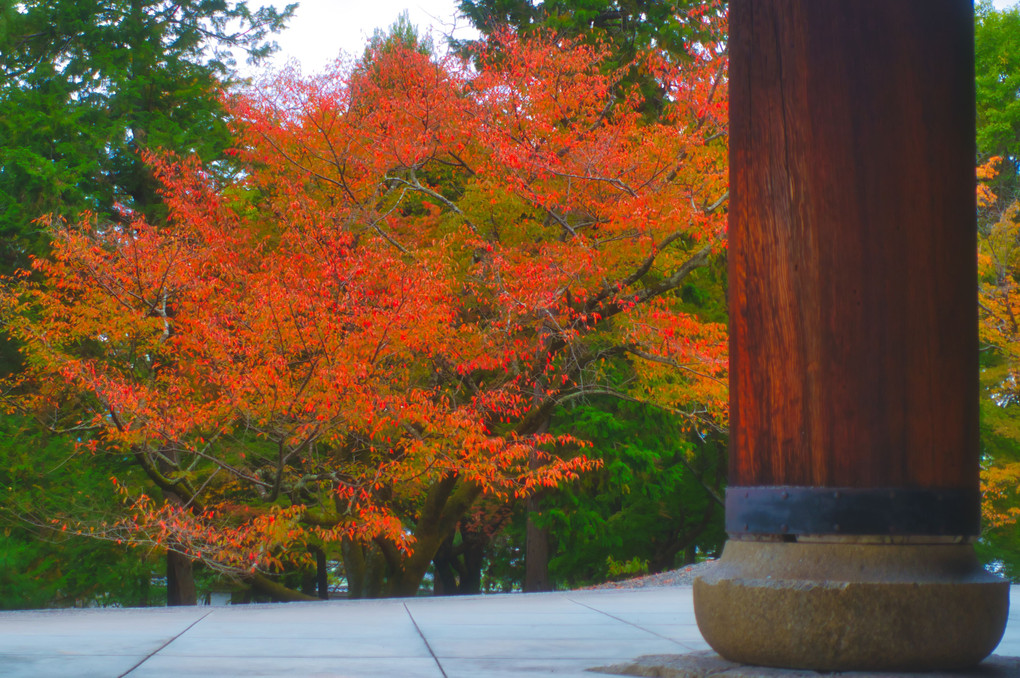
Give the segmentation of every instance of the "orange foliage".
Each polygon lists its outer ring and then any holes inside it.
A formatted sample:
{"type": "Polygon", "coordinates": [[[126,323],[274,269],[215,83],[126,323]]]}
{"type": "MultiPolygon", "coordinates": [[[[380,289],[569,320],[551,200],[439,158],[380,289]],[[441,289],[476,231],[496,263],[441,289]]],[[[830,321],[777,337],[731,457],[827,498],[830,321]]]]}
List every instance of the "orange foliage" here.
{"type": "Polygon", "coordinates": [[[620,95],[617,74],[602,71],[603,48],[505,38],[490,44],[477,71],[464,62],[395,48],[313,79],[287,72],[229,104],[237,120],[239,180],[224,187],[194,161],[150,156],[170,211],[168,223],[116,227],[87,217],[58,233],[52,259],[35,262],[39,283],[22,285],[11,329],[24,344],[36,387],[30,405],[76,407],[92,430],[85,443],[98,452],[132,455],[171,502],[157,503],[133,491],[131,520],[108,532],[139,543],[160,543],[228,569],[281,568],[283,554],[309,541],[382,540],[409,552],[422,546],[429,520],[447,533],[480,494],[512,499],[565,482],[592,467],[579,440],[542,433],[556,403],[590,393],[629,392],[688,413],[693,426],[725,423],[725,329],[679,311],[675,290],[724,245],[726,90],[721,46],[705,45],[679,64],[652,53],[633,66],[654,72],[663,89],[663,114],[653,123],[641,117],[638,96],[620,95]],[[605,365],[614,359],[632,362],[634,384],[611,383],[605,365]]]}

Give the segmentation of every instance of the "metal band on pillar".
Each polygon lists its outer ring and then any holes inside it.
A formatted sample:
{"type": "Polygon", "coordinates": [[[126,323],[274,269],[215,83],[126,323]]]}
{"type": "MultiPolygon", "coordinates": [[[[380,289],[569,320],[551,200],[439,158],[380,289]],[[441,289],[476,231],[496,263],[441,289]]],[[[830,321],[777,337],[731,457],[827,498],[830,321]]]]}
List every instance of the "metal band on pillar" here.
{"type": "Polygon", "coordinates": [[[730,487],[726,493],[726,530],[731,537],[740,538],[746,535],[843,535],[978,536],[980,532],[980,497],[976,491],[955,489],[855,488],[781,487],[730,487]]]}

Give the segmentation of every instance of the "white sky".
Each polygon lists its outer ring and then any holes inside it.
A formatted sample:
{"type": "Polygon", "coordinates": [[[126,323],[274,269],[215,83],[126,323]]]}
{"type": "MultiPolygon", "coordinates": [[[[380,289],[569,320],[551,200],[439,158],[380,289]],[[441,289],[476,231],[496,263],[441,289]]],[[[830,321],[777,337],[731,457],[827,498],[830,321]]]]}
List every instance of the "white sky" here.
{"type": "MultiPolygon", "coordinates": [[[[300,62],[304,73],[309,74],[320,71],[338,56],[341,50],[359,57],[367,41],[378,27],[385,31],[394,23],[401,12],[407,9],[411,23],[417,26],[421,35],[431,30],[437,45],[442,43],[443,36],[457,29],[456,36],[462,39],[476,34],[464,18],[457,18],[457,0],[320,0],[298,0],[299,6],[285,31],[274,38],[281,48],[274,59],[274,65],[281,65],[292,57],[300,62]]],[[[288,0],[259,1],[248,3],[253,8],[263,5],[286,6],[288,0]]]]}
{"type": "MultiPolygon", "coordinates": [[[[353,55],[360,55],[368,39],[377,28],[387,30],[402,11],[407,10],[411,21],[423,33],[431,29],[435,40],[440,44],[443,36],[455,30],[458,38],[470,37],[475,34],[463,17],[457,18],[457,0],[329,0],[299,0],[299,6],[286,31],[275,37],[281,48],[274,60],[274,65],[281,65],[290,58],[298,60],[305,74],[317,73],[338,56],[341,50],[353,55]]],[[[1020,0],[993,0],[994,7],[1001,9],[1016,5],[1020,0]]],[[[255,1],[250,6],[270,4],[281,8],[287,4],[287,0],[255,1]]]]}

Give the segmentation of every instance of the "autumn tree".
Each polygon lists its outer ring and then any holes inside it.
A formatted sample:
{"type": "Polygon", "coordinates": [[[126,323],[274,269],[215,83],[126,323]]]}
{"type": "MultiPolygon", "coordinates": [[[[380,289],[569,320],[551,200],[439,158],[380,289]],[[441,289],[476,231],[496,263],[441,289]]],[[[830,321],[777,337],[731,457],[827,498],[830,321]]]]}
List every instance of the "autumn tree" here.
{"type": "Polygon", "coordinates": [[[41,283],[27,282],[12,304],[11,321],[32,365],[33,407],[61,408],[70,401],[88,409],[87,453],[129,455],[171,501],[160,503],[122,482],[132,517],[105,531],[111,537],[173,548],[217,568],[251,577],[300,564],[310,545],[342,557],[355,594],[413,594],[443,543],[481,498],[505,502],[569,480],[594,467],[579,436],[549,433],[550,416],[560,404],[599,396],[644,400],[676,414],[693,430],[725,419],[725,328],[678,310],[675,294],[724,244],[726,102],[719,45],[705,45],[683,63],[648,55],[639,64],[661,82],[670,104],[652,124],[640,115],[640,95],[618,101],[617,74],[600,68],[607,52],[596,46],[505,37],[490,46],[502,55],[477,72],[461,61],[399,46],[371,54],[370,67],[346,66],[307,80],[287,71],[231,104],[238,135],[237,159],[246,170],[227,185],[196,161],[148,157],[165,193],[170,225],[156,227],[140,218],[121,226],[90,219],[60,230],[53,258],[35,263],[41,283]],[[624,359],[630,380],[621,384],[607,373],[624,359]]]}
{"type": "MultiPolygon", "coordinates": [[[[1015,526],[1020,513],[1018,490],[1020,486],[1020,418],[1020,319],[1020,202],[1014,201],[1004,209],[996,209],[999,218],[979,231],[979,260],[980,282],[979,291],[981,354],[981,420],[983,512],[985,530],[981,553],[988,561],[998,561],[1011,576],[1016,576],[1020,567],[1020,545],[1017,541],[1015,526]]],[[[1001,158],[994,157],[978,168],[978,208],[987,208],[998,201],[992,189],[1001,164],[1001,158]]]]}
{"type": "MultiPolygon", "coordinates": [[[[580,170],[576,170],[564,172],[559,168],[553,169],[554,174],[561,174],[558,176],[551,176],[547,173],[544,177],[541,170],[536,171],[534,165],[526,165],[518,175],[510,174],[510,181],[503,179],[509,185],[510,195],[516,194],[514,204],[510,205],[512,210],[518,210],[525,206],[534,206],[535,202],[539,202],[540,207],[545,210],[545,214],[542,218],[544,221],[553,220],[553,226],[557,223],[555,219],[559,218],[563,219],[563,214],[569,214],[568,218],[574,218],[575,213],[570,213],[573,206],[567,205],[563,212],[554,209],[550,209],[542,204],[543,199],[542,195],[537,193],[540,189],[544,191],[548,191],[550,187],[555,187],[557,181],[562,181],[564,186],[569,190],[571,184],[576,185],[576,181],[593,177],[593,173],[591,167],[598,166],[597,162],[600,162],[605,155],[591,156],[591,163],[596,157],[595,163],[589,165],[580,170]],[[514,188],[514,182],[521,181],[520,175],[527,177],[524,182],[524,186],[527,191],[534,191],[534,194],[524,193],[518,188],[514,188]],[[523,194],[523,205],[519,207],[521,198],[522,192],[523,194]]],[[[447,197],[439,194],[439,197],[428,196],[427,192],[438,193],[426,184],[422,184],[420,177],[423,171],[427,171],[431,165],[433,173],[439,170],[446,171],[441,163],[433,163],[429,157],[417,167],[404,161],[404,170],[403,175],[392,170],[390,172],[392,186],[390,187],[391,195],[395,188],[399,191],[398,196],[411,191],[415,191],[432,199],[428,202],[434,203],[447,197]]],[[[489,239],[499,244],[507,245],[509,239],[512,235],[513,228],[512,225],[516,216],[516,223],[526,225],[528,223],[527,218],[528,214],[525,211],[518,216],[511,213],[505,216],[500,214],[491,212],[486,217],[490,224],[491,232],[489,239]],[[506,234],[501,232],[501,228],[506,228],[506,234]],[[495,219],[499,216],[499,220],[495,219]]],[[[613,81],[613,75],[607,75],[604,80],[600,83],[601,88],[592,89],[592,81],[582,81],[582,87],[588,88],[594,95],[594,99],[599,102],[591,107],[591,114],[594,115],[594,119],[600,119],[600,116],[608,116],[612,120],[612,112],[606,110],[605,102],[610,101],[613,95],[611,94],[617,82],[613,81]]],[[[533,411],[531,414],[532,418],[526,423],[544,428],[548,423],[548,419],[551,414],[560,403],[565,402],[575,397],[580,397],[575,394],[560,393],[554,398],[547,398],[542,401],[543,405],[542,411],[533,411]]],[[[648,134],[652,131],[662,131],[669,128],[669,123],[662,123],[658,126],[650,125],[646,125],[636,113],[635,98],[629,103],[630,107],[626,112],[631,116],[627,123],[633,125],[632,129],[636,135],[648,134]]],[[[622,356],[632,356],[633,354],[621,350],[617,349],[605,351],[599,354],[599,359],[602,364],[600,378],[603,381],[601,385],[606,386],[608,382],[614,385],[618,384],[615,377],[609,379],[605,378],[606,374],[606,365],[615,358],[622,356]]],[[[574,140],[560,138],[558,140],[554,138],[553,143],[549,145],[551,155],[554,151],[557,157],[563,157],[560,155],[570,149],[569,146],[574,140]],[[562,144],[565,141],[568,148],[557,148],[555,144],[562,144]]],[[[473,163],[469,163],[464,157],[463,152],[458,152],[458,155],[465,164],[468,170],[468,191],[475,186],[477,186],[474,175],[480,175],[473,163]]],[[[527,90],[527,85],[519,81],[509,84],[504,81],[499,84],[497,92],[521,92],[527,90]]],[[[600,76],[600,72],[599,67],[604,65],[596,59],[590,59],[590,63],[586,64],[590,70],[584,74],[594,80],[600,76]]],[[[703,84],[706,88],[707,96],[711,97],[713,94],[708,84],[711,83],[717,83],[720,81],[712,79],[721,75],[718,70],[705,75],[704,69],[701,74],[704,78],[703,84]]],[[[533,150],[518,150],[520,147],[520,139],[516,140],[509,140],[509,145],[514,152],[514,162],[517,157],[531,155],[535,154],[533,150]]],[[[668,285],[679,284],[679,280],[686,281],[690,280],[690,270],[685,270],[682,276],[678,276],[663,286],[663,291],[666,292],[672,291],[674,292],[678,289],[668,285]]],[[[554,237],[561,238],[565,241],[572,243],[583,242],[579,239],[574,241],[575,233],[571,231],[569,222],[566,222],[566,229],[561,225],[561,236],[554,237]]],[[[576,351],[578,346],[581,346],[592,337],[587,336],[575,339],[571,338],[571,345],[568,349],[565,342],[563,347],[556,347],[565,350],[576,351]]],[[[473,219],[469,219],[469,223],[462,227],[466,227],[467,233],[471,233],[471,237],[474,237],[474,232],[481,232],[484,228],[479,228],[478,222],[473,219]]],[[[425,179],[427,181],[435,181],[435,186],[440,186],[449,187],[452,183],[449,179],[444,177],[443,174],[439,174],[439,178],[425,179]]],[[[531,236],[535,239],[535,243],[540,243],[544,241],[547,243],[544,247],[549,248],[549,241],[556,241],[548,234],[543,234],[540,230],[538,236],[531,236]]],[[[574,72],[568,69],[564,69],[566,73],[566,81],[563,74],[557,74],[557,82],[564,83],[577,77],[574,72]]],[[[606,210],[603,205],[597,205],[599,206],[590,208],[586,205],[583,209],[589,213],[598,215],[600,211],[606,210]]],[[[537,71],[543,67],[533,61],[534,65],[526,64],[521,70],[526,73],[528,70],[537,71]]],[[[316,165],[314,155],[306,161],[298,161],[302,166],[311,167],[316,165]]],[[[471,205],[462,200],[458,203],[455,203],[448,198],[446,203],[450,203],[449,209],[453,209],[454,206],[467,205],[471,205]]],[[[490,200],[490,205],[498,205],[501,201],[500,196],[493,196],[490,200]]],[[[719,200],[714,200],[715,205],[709,203],[708,207],[715,209],[719,208],[719,200]]],[[[473,251],[472,258],[483,259],[479,251],[473,251]]],[[[333,171],[327,166],[323,170],[313,169],[312,171],[321,173],[324,176],[327,169],[333,171]]],[[[578,119],[574,124],[583,129],[587,128],[582,126],[585,123],[578,119]]],[[[576,141],[582,144],[586,141],[583,136],[583,131],[576,141]]],[[[676,307],[675,298],[671,298],[670,304],[675,312],[676,307]]],[[[593,334],[601,338],[605,338],[605,334],[601,333],[601,328],[599,332],[593,332],[593,334]]],[[[328,157],[326,153],[318,153],[318,160],[328,157]]],[[[598,392],[589,392],[586,389],[582,396],[589,396],[598,392]]],[[[712,133],[706,136],[709,137],[714,134],[718,134],[718,127],[714,127],[712,133]]],[[[693,319],[691,315],[676,314],[689,320],[693,319]]],[[[567,129],[556,129],[556,132],[561,132],[570,135],[567,129]]],[[[717,68],[719,65],[716,59],[710,65],[717,68]]],[[[618,244],[614,244],[608,248],[621,248],[622,246],[618,244]]],[[[423,86],[422,89],[437,89],[437,86],[428,86],[428,88],[423,86]]],[[[487,247],[494,246],[489,241],[482,244],[487,247]]],[[[686,405],[691,405],[691,400],[681,400],[686,405]]],[[[706,69],[709,64],[703,63],[698,65],[706,69]]],[[[522,118],[530,113],[530,108],[527,112],[521,113],[522,118]]],[[[721,149],[721,145],[714,147],[713,151],[717,151],[721,149]]],[[[605,164],[611,166],[613,161],[608,159],[605,164]]],[[[488,167],[484,167],[491,176],[492,170],[488,167]]],[[[496,52],[503,48],[499,45],[495,46],[496,52]]],[[[306,149],[300,149],[298,153],[307,153],[306,149]]],[[[582,229],[587,226],[582,219],[581,224],[582,229]]],[[[501,115],[504,110],[497,110],[496,114],[501,115]]],[[[665,197],[661,194],[654,198],[661,199],[665,197]]],[[[589,118],[588,125],[591,126],[593,118],[589,118]]],[[[599,228],[604,227],[597,223],[592,224],[599,228]]],[[[607,180],[600,176],[594,180],[607,180]]],[[[511,64],[508,66],[500,66],[510,68],[517,64],[511,64]]],[[[619,124],[623,125],[622,118],[616,118],[620,120],[619,124]]],[[[465,197],[470,197],[470,193],[465,192],[465,197]]],[[[613,196],[612,200],[618,200],[618,196],[613,196]]],[[[647,278],[642,282],[647,284],[649,280],[647,278]]],[[[485,134],[492,136],[492,133],[487,131],[485,134]]],[[[521,137],[525,137],[529,134],[525,132],[521,137]]],[[[505,172],[502,168],[497,168],[498,171],[505,172]]],[[[484,210],[482,213],[490,212],[491,208],[488,210],[484,210]]],[[[456,162],[453,160],[447,160],[447,163],[456,162]]],[[[495,68],[488,73],[497,72],[495,68]]],[[[522,245],[514,243],[519,249],[522,245]]],[[[290,105],[285,106],[278,106],[282,108],[290,107],[290,105]]],[[[460,209],[461,213],[466,213],[461,207],[460,209]]],[[[697,318],[693,324],[698,325],[697,318]]],[[[470,148],[466,143],[465,150],[470,148]]],[[[472,87],[476,85],[476,82],[472,82],[472,87]]],[[[357,103],[357,99],[353,99],[353,103],[357,103]]],[[[715,218],[718,218],[719,214],[714,214],[715,218]]],[[[596,379],[592,383],[596,383],[600,380],[596,379]]],[[[515,124],[519,118],[514,118],[515,124]]],[[[676,123],[675,118],[670,123],[676,123]]],[[[400,163],[400,157],[395,160],[400,163]]],[[[721,190],[718,195],[721,197],[722,193],[721,190]]],[[[709,324],[705,327],[710,327],[713,325],[709,324]]],[[[466,536],[462,542],[467,541],[466,536]]],[[[634,269],[629,269],[628,274],[634,269]]],[[[634,378],[633,373],[629,378],[634,378]]],[[[452,187],[457,188],[456,183],[452,187]]],[[[610,222],[614,219],[610,216],[610,222]]],[[[690,247],[690,241],[686,244],[690,247]]],[[[561,374],[557,376],[568,376],[561,374]]],[[[522,98],[526,97],[528,95],[523,95],[522,98]]],[[[435,106],[440,106],[438,102],[435,106]]],[[[349,147],[345,146],[343,148],[347,149],[349,147]]],[[[594,218],[599,219],[599,215],[594,218]]],[[[541,374],[539,380],[541,384],[541,374]]],[[[613,388],[609,388],[611,393],[613,388]]],[[[618,78],[619,73],[615,74],[618,78]]],[[[459,100],[454,99],[455,103],[459,100]]],[[[379,139],[383,138],[380,134],[379,139]]],[[[605,244],[601,247],[607,247],[605,244]]],[[[704,379],[701,384],[704,385],[704,379]]],[[[570,288],[566,288],[568,292],[570,288]]],[[[716,386],[720,385],[716,382],[716,386]]]]}
{"type": "MultiPolygon", "coordinates": [[[[718,45],[724,38],[725,28],[720,19],[725,11],[725,2],[646,2],[642,0],[560,0],[538,3],[527,0],[466,0],[460,3],[461,11],[481,34],[489,37],[510,34],[526,37],[537,35],[584,42],[604,48],[607,56],[599,62],[604,73],[613,73],[616,98],[633,107],[633,96],[640,96],[639,110],[647,120],[655,120],[666,104],[668,96],[662,82],[641,65],[640,56],[652,52],[663,60],[684,61],[705,44],[718,45]]],[[[542,590],[555,584],[547,571],[550,531],[539,524],[549,524],[543,510],[545,499],[535,496],[528,499],[526,539],[527,571],[524,583],[526,590],[542,590]]],[[[697,271],[684,282],[682,294],[687,298],[695,296],[706,301],[711,297],[725,307],[724,283],[697,271]]],[[[468,42],[455,44],[466,53],[479,57],[468,42]]],[[[698,316],[703,320],[726,322],[724,313],[722,318],[698,316]]],[[[498,58],[498,50],[481,51],[490,58],[498,58]]],[[[609,99],[606,106],[614,106],[614,100],[609,99]]],[[[562,521],[557,529],[566,528],[562,521]]]]}
{"type": "Polygon", "coordinates": [[[1017,183],[1020,170],[1020,30],[1020,7],[997,10],[988,2],[980,2],[975,9],[975,32],[978,170],[979,286],[981,353],[981,409],[982,479],[984,494],[984,535],[978,547],[986,560],[996,562],[1014,579],[1020,572],[1020,548],[1015,523],[1020,512],[1020,455],[1020,388],[1017,383],[1020,360],[1020,332],[1017,319],[1020,308],[1017,286],[1020,281],[1020,195],[1017,183]]]}

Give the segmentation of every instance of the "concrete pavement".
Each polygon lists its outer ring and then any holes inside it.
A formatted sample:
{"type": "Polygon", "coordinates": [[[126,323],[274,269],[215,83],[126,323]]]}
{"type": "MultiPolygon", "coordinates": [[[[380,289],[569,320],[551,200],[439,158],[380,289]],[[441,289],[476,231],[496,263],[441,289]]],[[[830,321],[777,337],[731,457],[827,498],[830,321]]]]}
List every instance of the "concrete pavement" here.
{"type": "MultiPolygon", "coordinates": [[[[679,654],[707,648],[694,623],[691,586],[678,587],[442,598],[423,598],[245,606],[0,612],[0,676],[34,678],[89,677],[172,678],[201,676],[372,677],[423,678],[511,678],[555,675],[570,678],[594,678],[584,669],[620,663],[646,654],[679,654]]],[[[1020,656],[1020,589],[1013,587],[1010,621],[996,654],[1020,656]]]]}

